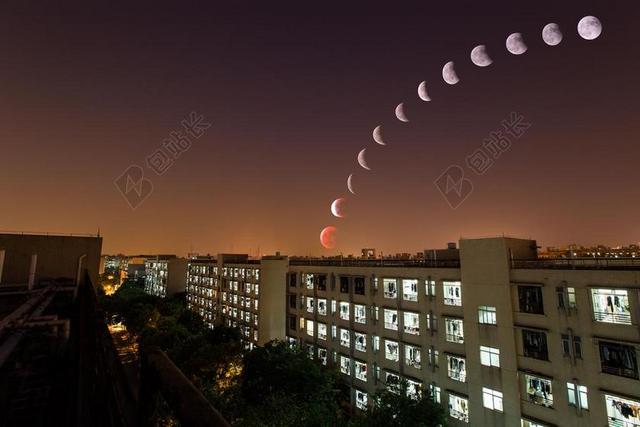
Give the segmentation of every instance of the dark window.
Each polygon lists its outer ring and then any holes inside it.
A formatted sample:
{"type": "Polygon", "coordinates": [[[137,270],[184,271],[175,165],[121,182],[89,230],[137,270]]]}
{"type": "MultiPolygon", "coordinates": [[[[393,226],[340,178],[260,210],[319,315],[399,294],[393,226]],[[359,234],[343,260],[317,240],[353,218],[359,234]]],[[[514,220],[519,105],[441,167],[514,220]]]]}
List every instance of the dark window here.
{"type": "Polygon", "coordinates": [[[365,278],[363,277],[358,277],[354,278],[354,292],[355,294],[364,295],[365,293],[365,278]]]}
{"type": "Polygon", "coordinates": [[[289,286],[292,287],[296,287],[297,283],[297,275],[296,273],[293,273],[289,274],[289,286]]]}
{"type": "Polygon", "coordinates": [[[296,316],[289,316],[289,329],[292,330],[296,330],[296,325],[297,321],[296,320],[296,316]]]}
{"type": "Polygon", "coordinates": [[[562,287],[556,287],[557,300],[559,309],[560,308],[564,308],[566,307],[565,300],[565,289],[562,287]]]}
{"type": "Polygon", "coordinates": [[[340,279],[340,292],[343,293],[349,293],[349,279],[350,278],[341,276],[340,279]]]}
{"type": "Polygon", "coordinates": [[[566,334],[562,334],[561,337],[563,353],[565,357],[572,357],[571,351],[573,346],[573,354],[575,358],[582,358],[582,352],[581,339],[578,335],[573,337],[573,344],[571,341],[571,337],[566,334]]]}
{"type": "Polygon", "coordinates": [[[548,353],[546,337],[546,333],[538,331],[526,330],[522,330],[523,342],[524,356],[542,360],[548,360],[548,353]]]}
{"type": "Polygon", "coordinates": [[[295,309],[297,304],[296,305],[297,300],[297,296],[294,294],[290,294],[289,297],[289,307],[295,309]]]}
{"type": "Polygon", "coordinates": [[[326,283],[327,279],[326,275],[317,275],[317,283],[316,285],[318,290],[322,291],[326,291],[326,283]]]}
{"type": "Polygon", "coordinates": [[[535,314],[544,314],[543,302],[542,295],[542,288],[538,286],[518,286],[519,307],[521,312],[535,314]]]}
{"type": "Polygon", "coordinates": [[[638,379],[638,366],[635,348],[633,346],[603,341],[599,341],[599,348],[602,372],[625,377],[638,379]]]}

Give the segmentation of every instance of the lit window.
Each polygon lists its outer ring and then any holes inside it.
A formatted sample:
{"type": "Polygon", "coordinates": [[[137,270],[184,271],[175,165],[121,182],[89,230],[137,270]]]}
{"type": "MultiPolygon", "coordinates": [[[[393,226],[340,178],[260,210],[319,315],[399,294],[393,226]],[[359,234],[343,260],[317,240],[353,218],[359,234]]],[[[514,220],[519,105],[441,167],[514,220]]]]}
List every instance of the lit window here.
{"type": "Polygon", "coordinates": [[[388,372],[385,372],[385,382],[387,386],[387,389],[398,394],[400,382],[400,378],[397,374],[390,372],[386,371],[388,372]]]}
{"type": "Polygon", "coordinates": [[[367,380],[367,364],[356,360],[355,363],[355,377],[360,380],[366,382],[367,380]]]}
{"type": "Polygon", "coordinates": [[[307,312],[312,313],[314,312],[314,298],[310,297],[308,297],[307,296],[306,301],[307,312]]]}
{"type": "Polygon", "coordinates": [[[331,302],[331,313],[333,314],[337,312],[337,302],[334,298],[331,302]]]}
{"type": "Polygon", "coordinates": [[[428,295],[432,297],[435,297],[436,293],[436,282],[433,280],[426,280],[425,283],[425,291],[426,295],[428,295]]]}
{"type": "Polygon", "coordinates": [[[385,340],[385,358],[388,360],[397,362],[399,359],[399,346],[398,342],[393,341],[389,340],[385,340]]]}
{"type": "Polygon", "coordinates": [[[421,352],[419,347],[414,346],[405,344],[405,361],[406,365],[419,369],[421,368],[421,352]]]}
{"type": "Polygon", "coordinates": [[[340,342],[342,346],[349,348],[350,346],[350,331],[347,329],[342,329],[341,327],[340,332],[340,342]]]}
{"type": "Polygon", "coordinates": [[[327,364],[327,350],[323,348],[318,348],[318,358],[321,362],[322,365],[326,366],[327,364]]]}
{"type": "Polygon", "coordinates": [[[311,320],[307,320],[306,323],[306,327],[307,335],[314,337],[314,322],[311,320]]]}
{"type": "Polygon", "coordinates": [[[569,405],[578,407],[579,408],[587,410],[589,409],[588,402],[587,387],[585,386],[574,384],[576,383],[567,382],[567,389],[568,399],[569,405]]]}
{"type": "Polygon", "coordinates": [[[355,350],[363,352],[366,352],[366,348],[367,338],[366,334],[361,333],[357,332],[354,332],[354,340],[355,350]]]}
{"type": "Polygon", "coordinates": [[[469,421],[469,406],[468,399],[458,396],[454,394],[450,393],[449,396],[449,415],[454,418],[462,421],[468,423],[469,421]]]}
{"type": "Polygon", "coordinates": [[[410,334],[419,335],[420,331],[419,320],[419,314],[410,312],[404,312],[403,321],[404,319],[404,332],[410,334]]]}
{"type": "Polygon", "coordinates": [[[488,347],[484,346],[480,346],[480,354],[481,364],[485,366],[494,367],[500,367],[500,350],[496,348],[488,347]]]}
{"type": "Polygon", "coordinates": [[[325,340],[327,339],[327,325],[323,323],[318,323],[318,339],[325,340]]]}
{"type": "Polygon", "coordinates": [[[303,281],[305,282],[307,290],[308,289],[313,289],[314,287],[314,278],[313,274],[303,274],[303,281]]]}
{"type": "Polygon", "coordinates": [[[484,306],[479,306],[478,311],[479,324],[496,325],[497,323],[496,307],[484,306]]]}
{"type": "Polygon", "coordinates": [[[366,324],[366,308],[364,305],[354,304],[354,322],[362,324],[366,324]]]}
{"type": "Polygon", "coordinates": [[[367,410],[368,402],[368,396],[366,392],[358,390],[357,389],[355,393],[356,395],[356,407],[361,410],[367,410]]]}
{"type": "Polygon", "coordinates": [[[462,319],[445,318],[446,338],[448,342],[460,343],[464,343],[464,338],[463,323],[462,319]]]}
{"type": "Polygon", "coordinates": [[[331,330],[332,328],[332,339],[336,339],[337,337],[337,329],[336,325],[332,325],[331,330]]]}
{"type": "Polygon", "coordinates": [[[609,420],[609,426],[620,427],[635,427],[640,425],[640,414],[638,410],[640,407],[640,401],[636,401],[613,395],[605,394],[605,398],[607,413],[609,420]]]}
{"type": "Polygon", "coordinates": [[[397,298],[397,280],[395,279],[383,279],[384,297],[387,298],[397,298]]]}
{"type": "Polygon", "coordinates": [[[432,346],[432,347],[428,349],[429,363],[430,367],[431,366],[439,367],[439,351],[437,350],[432,346]]]}
{"type": "Polygon", "coordinates": [[[394,330],[398,330],[398,314],[397,310],[385,309],[384,310],[384,314],[385,328],[387,329],[394,330]]]}
{"type": "Polygon", "coordinates": [[[325,299],[318,299],[317,302],[317,311],[319,315],[327,315],[327,300],[325,299]]]}
{"type": "Polygon", "coordinates": [[[347,302],[341,302],[339,303],[340,313],[340,318],[344,320],[349,320],[350,316],[349,315],[349,303],[347,302]]]}
{"type": "Polygon", "coordinates": [[[462,295],[461,282],[457,281],[443,281],[444,304],[451,306],[462,306],[462,295]]]}
{"type": "Polygon", "coordinates": [[[498,391],[483,387],[483,403],[484,407],[496,411],[503,412],[503,393],[498,391]]]}
{"type": "Polygon", "coordinates": [[[418,301],[418,280],[410,279],[402,279],[403,292],[403,296],[404,300],[409,301],[418,301]]]}
{"type": "Polygon", "coordinates": [[[350,358],[341,355],[340,358],[340,369],[341,373],[348,375],[350,375],[350,365],[351,361],[350,358]]]}
{"type": "Polygon", "coordinates": [[[628,291],[623,289],[592,289],[593,310],[595,320],[600,322],[631,325],[631,317],[629,300],[628,295],[628,291]]]}
{"type": "Polygon", "coordinates": [[[447,355],[448,373],[448,377],[454,380],[462,382],[466,382],[466,362],[465,358],[451,355],[447,355]]]}
{"type": "Polygon", "coordinates": [[[571,336],[567,334],[561,334],[561,338],[563,353],[564,357],[569,357],[582,358],[582,351],[581,338],[578,336],[571,336]]]}
{"type": "Polygon", "coordinates": [[[427,314],[427,329],[434,330],[432,331],[437,331],[437,316],[431,312],[427,314]]]}
{"type": "Polygon", "coordinates": [[[435,383],[431,383],[433,384],[429,384],[429,395],[432,400],[436,403],[440,404],[441,402],[441,388],[435,385],[435,383]]]}
{"type": "Polygon", "coordinates": [[[533,403],[540,406],[553,407],[553,392],[552,383],[550,380],[532,375],[525,374],[525,386],[529,402],[533,403]]]}
{"type": "Polygon", "coordinates": [[[420,382],[414,381],[410,379],[406,379],[407,384],[407,388],[406,392],[407,396],[413,399],[419,399],[421,395],[422,385],[420,382]]]}
{"type": "Polygon", "coordinates": [[[373,335],[372,338],[372,347],[374,352],[378,352],[379,351],[380,343],[380,337],[376,335],[373,335]]]}

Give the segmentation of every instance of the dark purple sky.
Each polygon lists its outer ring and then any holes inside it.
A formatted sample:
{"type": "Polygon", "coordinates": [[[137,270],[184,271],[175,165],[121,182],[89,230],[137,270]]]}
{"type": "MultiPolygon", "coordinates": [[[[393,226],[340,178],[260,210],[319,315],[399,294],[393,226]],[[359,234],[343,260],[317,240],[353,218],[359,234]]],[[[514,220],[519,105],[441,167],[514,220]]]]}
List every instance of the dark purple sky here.
{"type": "Polygon", "coordinates": [[[208,2],[105,2],[101,4],[14,1],[0,5],[0,110],[3,120],[0,192],[3,202],[0,229],[91,233],[100,227],[106,252],[201,252],[238,251],[308,254],[351,253],[362,247],[377,247],[385,252],[416,251],[466,237],[506,234],[535,238],[544,245],[571,243],[627,243],[640,241],[638,177],[640,109],[639,2],[602,0],[561,2],[442,2],[353,2],[336,6],[317,3],[221,6],[208,2]],[[462,205],[452,211],[433,182],[451,164],[461,164],[513,110],[534,125],[480,177],[465,169],[475,188],[462,205]],[[146,160],[192,110],[213,124],[161,177],[145,166],[146,160]],[[112,182],[133,163],[144,167],[145,176],[153,182],[154,192],[133,211],[112,182]],[[328,207],[334,198],[347,195],[345,180],[352,171],[358,195],[349,199],[347,219],[332,218],[328,207]],[[598,16],[605,32],[595,41],[582,40],[575,31],[578,20],[585,15],[598,16]],[[559,23],[565,36],[560,46],[550,47],[542,42],[540,31],[549,21],[559,23]],[[322,251],[317,235],[326,224],[338,226],[338,244],[334,251],[322,251]],[[481,70],[469,61],[469,51],[477,44],[486,44],[494,64],[481,70]],[[530,50],[514,57],[503,48],[507,35],[521,31],[530,50]],[[461,83],[450,87],[441,80],[441,68],[449,59],[456,62],[461,83]],[[382,123],[388,146],[375,147],[370,130],[382,123]],[[433,101],[426,104],[417,98],[416,86],[426,79],[433,101]],[[366,146],[371,173],[358,168],[354,156],[366,146]],[[404,100],[410,123],[402,124],[392,115],[396,105],[404,100]]]}

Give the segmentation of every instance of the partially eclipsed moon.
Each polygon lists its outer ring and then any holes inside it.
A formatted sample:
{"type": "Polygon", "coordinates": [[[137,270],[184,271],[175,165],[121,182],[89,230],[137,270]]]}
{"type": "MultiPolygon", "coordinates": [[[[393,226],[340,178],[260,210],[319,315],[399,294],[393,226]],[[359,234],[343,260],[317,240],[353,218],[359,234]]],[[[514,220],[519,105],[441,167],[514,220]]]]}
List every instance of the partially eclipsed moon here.
{"type": "Polygon", "coordinates": [[[320,236],[320,241],[323,247],[327,249],[331,249],[335,247],[337,239],[336,238],[337,229],[333,226],[327,226],[321,231],[320,236]]]}
{"type": "Polygon", "coordinates": [[[525,53],[528,49],[525,43],[521,33],[514,33],[509,35],[506,41],[506,47],[509,52],[515,55],[520,55],[525,53]]]}
{"type": "Polygon", "coordinates": [[[354,190],[353,191],[353,186],[352,182],[353,174],[348,175],[347,184],[348,189],[351,193],[355,195],[356,194],[354,190]]]}
{"type": "Polygon", "coordinates": [[[334,200],[332,204],[331,205],[331,213],[336,217],[340,218],[344,218],[346,215],[344,211],[344,205],[347,199],[343,198],[339,198],[335,200],[334,200]]]}
{"type": "Polygon", "coordinates": [[[427,89],[426,81],[424,81],[419,84],[418,89],[418,94],[420,98],[424,101],[431,101],[431,99],[428,94],[427,89]]]}
{"type": "Polygon", "coordinates": [[[365,169],[367,170],[371,170],[369,166],[367,164],[365,157],[366,148],[360,151],[357,157],[357,160],[360,166],[365,169]]]}
{"type": "Polygon", "coordinates": [[[445,82],[451,85],[456,85],[459,81],[459,79],[455,70],[455,65],[453,61],[450,61],[444,65],[442,72],[442,75],[445,82]]]}
{"type": "Polygon", "coordinates": [[[551,46],[555,46],[559,44],[563,39],[563,35],[560,28],[558,24],[554,23],[549,23],[543,28],[542,32],[542,36],[543,40],[547,45],[551,46]]]}
{"type": "Polygon", "coordinates": [[[395,114],[398,120],[402,121],[403,122],[409,122],[409,120],[406,115],[404,111],[404,103],[399,103],[395,110],[395,114]]]}
{"type": "Polygon", "coordinates": [[[375,129],[374,127],[373,133],[372,133],[374,141],[380,145],[386,145],[386,144],[383,139],[382,133],[382,129],[380,125],[378,125],[375,129]]]}
{"type": "Polygon", "coordinates": [[[587,40],[593,40],[599,37],[602,32],[602,25],[599,19],[593,16],[585,16],[579,21],[578,26],[578,32],[581,37],[587,40]]]}
{"type": "Polygon", "coordinates": [[[471,52],[470,57],[472,62],[477,66],[482,67],[486,67],[492,64],[493,62],[488,53],[485,45],[477,45],[471,52]]]}

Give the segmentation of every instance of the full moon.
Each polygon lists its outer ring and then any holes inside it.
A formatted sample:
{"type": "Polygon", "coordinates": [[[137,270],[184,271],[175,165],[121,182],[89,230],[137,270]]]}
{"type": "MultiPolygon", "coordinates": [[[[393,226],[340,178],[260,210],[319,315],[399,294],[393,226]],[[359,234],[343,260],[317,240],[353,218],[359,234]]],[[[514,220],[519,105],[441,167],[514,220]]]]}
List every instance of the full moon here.
{"type": "Polygon", "coordinates": [[[577,27],[579,35],[583,38],[587,40],[593,40],[597,38],[601,35],[602,31],[602,25],[599,19],[593,16],[584,16],[579,22],[577,27]]]}
{"type": "Polygon", "coordinates": [[[367,163],[366,160],[365,156],[366,148],[360,151],[357,157],[357,160],[360,166],[365,169],[368,170],[370,170],[370,168],[367,163]]]}
{"type": "Polygon", "coordinates": [[[559,44],[563,39],[563,35],[558,24],[554,23],[549,23],[543,28],[542,33],[542,37],[545,43],[550,46],[555,46],[559,44]]]}
{"type": "Polygon", "coordinates": [[[382,128],[379,124],[373,131],[372,135],[375,142],[380,145],[386,145],[386,144],[383,139],[382,130],[382,128]]]}
{"type": "Polygon", "coordinates": [[[520,55],[525,53],[528,49],[525,43],[521,33],[514,33],[507,37],[506,43],[506,47],[509,52],[515,55],[520,55]]]}
{"type": "Polygon", "coordinates": [[[453,61],[450,61],[444,65],[442,72],[442,75],[445,82],[451,85],[456,85],[459,81],[459,79],[456,73],[455,69],[455,65],[453,61]]]}
{"type": "Polygon", "coordinates": [[[320,236],[320,241],[323,247],[327,249],[331,249],[335,247],[337,241],[336,236],[337,231],[336,227],[332,226],[327,226],[321,231],[320,236]]]}
{"type": "Polygon", "coordinates": [[[428,94],[426,81],[424,81],[419,84],[418,89],[418,95],[421,100],[426,101],[431,101],[431,99],[428,94]]]}
{"type": "Polygon", "coordinates": [[[404,103],[399,103],[395,110],[395,114],[398,120],[399,120],[405,123],[409,122],[409,120],[406,115],[404,109],[404,103]]]}
{"type": "Polygon", "coordinates": [[[340,218],[344,218],[346,215],[344,211],[344,205],[347,199],[343,198],[338,198],[332,202],[331,207],[330,209],[332,214],[336,217],[340,218]]]}
{"type": "Polygon", "coordinates": [[[472,62],[477,66],[481,67],[485,67],[491,65],[493,61],[488,54],[487,49],[485,45],[479,45],[474,48],[471,52],[470,57],[472,62]]]}

